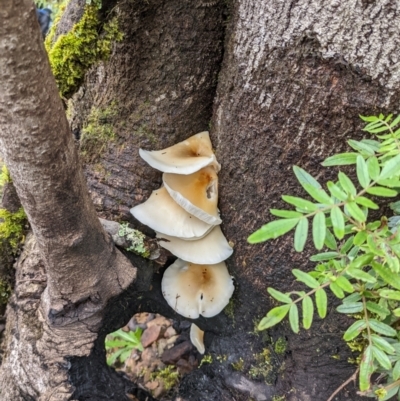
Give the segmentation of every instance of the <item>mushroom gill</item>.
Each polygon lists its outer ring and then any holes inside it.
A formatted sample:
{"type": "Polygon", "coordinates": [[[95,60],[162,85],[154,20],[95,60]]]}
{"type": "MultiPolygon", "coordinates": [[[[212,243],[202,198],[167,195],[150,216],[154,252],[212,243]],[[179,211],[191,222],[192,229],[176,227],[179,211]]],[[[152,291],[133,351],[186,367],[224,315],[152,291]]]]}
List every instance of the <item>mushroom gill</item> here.
{"type": "Polygon", "coordinates": [[[187,175],[195,172],[209,165],[213,165],[217,172],[221,169],[213,152],[211,142],[209,137],[209,133],[205,131],[192,136],[184,141],[159,151],[147,151],[140,148],[139,154],[150,166],[163,172],[187,175]]]}

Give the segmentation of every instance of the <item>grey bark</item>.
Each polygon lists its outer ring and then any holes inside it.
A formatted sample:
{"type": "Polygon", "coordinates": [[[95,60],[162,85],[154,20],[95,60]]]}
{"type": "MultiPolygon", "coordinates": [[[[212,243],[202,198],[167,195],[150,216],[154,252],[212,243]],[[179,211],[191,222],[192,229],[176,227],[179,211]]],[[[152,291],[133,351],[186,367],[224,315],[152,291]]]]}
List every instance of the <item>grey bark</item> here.
{"type": "Polygon", "coordinates": [[[36,241],[36,270],[44,264],[47,281],[43,293],[36,288],[44,283],[44,272],[28,274],[24,277],[24,296],[41,297],[34,326],[37,330],[30,330],[21,308],[19,314],[9,308],[10,320],[8,327],[8,348],[5,359],[0,369],[0,386],[3,400],[15,400],[30,396],[36,399],[62,399],[61,394],[71,393],[72,387],[68,382],[66,356],[83,356],[89,353],[101,325],[102,313],[108,301],[126,289],[136,276],[136,270],[126,258],[114,248],[112,241],[102,228],[89,197],[76,149],[49,65],[38,28],[33,3],[27,0],[9,0],[3,4],[0,13],[0,58],[2,89],[0,95],[0,145],[5,163],[8,167],[21,202],[28,216],[36,241]],[[11,321],[19,327],[19,331],[11,331],[11,321]]]}

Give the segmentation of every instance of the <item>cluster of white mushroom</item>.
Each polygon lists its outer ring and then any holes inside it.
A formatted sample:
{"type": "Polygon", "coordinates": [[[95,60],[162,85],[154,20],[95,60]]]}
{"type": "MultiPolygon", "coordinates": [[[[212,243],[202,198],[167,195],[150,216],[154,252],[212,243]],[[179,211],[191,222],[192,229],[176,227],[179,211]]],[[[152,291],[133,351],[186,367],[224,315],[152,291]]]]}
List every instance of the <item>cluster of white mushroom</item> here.
{"type": "MultiPolygon", "coordinates": [[[[219,226],[221,222],[218,207],[218,174],[220,167],[213,152],[208,132],[201,132],[171,147],[158,151],[147,151],[140,149],[140,156],[151,166],[163,172],[163,186],[153,192],[147,201],[131,209],[133,216],[141,222],[153,229],[160,240],[160,245],[179,258],[166,269],[162,281],[162,293],[168,304],[178,313],[188,318],[195,319],[200,316],[211,317],[219,314],[229,302],[234,290],[233,282],[224,262],[233,252],[219,226]]],[[[200,352],[204,354],[203,333],[196,325],[192,324],[191,331],[191,340],[200,352]]]]}

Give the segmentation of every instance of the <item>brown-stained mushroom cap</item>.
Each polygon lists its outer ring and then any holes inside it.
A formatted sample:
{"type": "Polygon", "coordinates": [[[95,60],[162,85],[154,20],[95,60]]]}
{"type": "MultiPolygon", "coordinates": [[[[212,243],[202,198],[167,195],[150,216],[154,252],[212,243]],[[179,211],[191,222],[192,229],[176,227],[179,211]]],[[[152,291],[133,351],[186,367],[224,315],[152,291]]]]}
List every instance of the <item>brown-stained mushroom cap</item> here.
{"type": "Polygon", "coordinates": [[[133,216],[142,223],[148,226],[157,232],[170,236],[182,238],[189,240],[197,240],[207,234],[213,227],[213,226],[200,220],[186,211],[175,202],[168,193],[164,186],[152,193],[149,199],[145,202],[132,208],[130,211],[133,216]]]}
{"type": "Polygon", "coordinates": [[[201,315],[205,317],[211,317],[220,313],[229,302],[234,290],[233,282],[231,277],[224,262],[213,265],[206,265],[194,264],[178,259],[166,269],[162,281],[162,293],[167,302],[176,312],[185,317],[195,319],[201,315]]]}
{"type": "Polygon", "coordinates": [[[166,241],[159,241],[160,246],[168,250],[173,254],[181,259],[186,260],[192,263],[207,264],[215,264],[223,261],[230,257],[233,251],[222,232],[220,226],[215,226],[210,232],[201,239],[189,241],[159,233],[157,231],[157,238],[168,240],[166,241]]]}
{"type": "Polygon", "coordinates": [[[222,220],[220,219],[217,205],[218,201],[218,177],[214,167],[208,166],[192,174],[186,175],[167,173],[163,173],[163,179],[164,185],[171,197],[184,209],[201,220],[209,224],[216,225],[221,224],[222,220]]]}
{"type": "Polygon", "coordinates": [[[220,167],[213,152],[211,142],[209,137],[209,133],[205,131],[192,136],[184,141],[162,150],[156,151],[147,151],[140,148],[139,154],[150,166],[163,172],[187,175],[195,172],[209,165],[213,165],[218,172],[220,167]]]}

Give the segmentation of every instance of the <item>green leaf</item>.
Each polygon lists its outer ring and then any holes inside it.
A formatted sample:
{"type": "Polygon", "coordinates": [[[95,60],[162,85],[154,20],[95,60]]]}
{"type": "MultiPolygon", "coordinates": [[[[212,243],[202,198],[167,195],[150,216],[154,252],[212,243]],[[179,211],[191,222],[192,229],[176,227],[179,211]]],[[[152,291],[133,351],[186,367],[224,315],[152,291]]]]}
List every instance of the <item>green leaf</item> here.
{"type": "Polygon", "coordinates": [[[348,302],[338,306],[336,309],[338,312],[346,314],[352,314],[360,312],[363,310],[363,304],[360,302],[348,302]]]}
{"type": "Polygon", "coordinates": [[[348,238],[343,246],[342,247],[341,246],[340,253],[344,255],[345,254],[352,248],[354,239],[354,236],[352,236],[348,238]]]}
{"type": "Polygon", "coordinates": [[[302,252],[304,249],[308,234],[308,220],[306,217],[302,217],[296,227],[294,238],[294,247],[297,252],[302,252]]]}
{"type": "Polygon", "coordinates": [[[124,349],[120,356],[120,360],[123,364],[131,354],[132,353],[132,349],[124,349]]]}
{"type": "Polygon", "coordinates": [[[332,222],[334,234],[338,239],[342,239],[344,237],[345,231],[345,225],[343,213],[339,207],[333,207],[331,210],[331,214],[330,214],[332,222]]]}
{"type": "Polygon", "coordinates": [[[303,325],[304,329],[309,329],[311,326],[313,318],[314,310],[313,302],[312,301],[311,297],[305,295],[302,301],[303,315],[303,325]]]}
{"type": "Polygon", "coordinates": [[[327,158],[320,164],[325,167],[331,166],[348,165],[355,164],[357,159],[358,153],[342,153],[340,154],[334,155],[327,158]]]}
{"type": "Polygon", "coordinates": [[[293,166],[293,170],[297,178],[301,185],[306,184],[308,184],[312,186],[317,189],[318,189],[322,188],[318,181],[307,172],[303,169],[297,166],[293,166]]]}
{"type": "Polygon", "coordinates": [[[378,184],[385,187],[394,188],[399,188],[400,186],[400,180],[397,178],[390,178],[392,179],[388,179],[378,180],[378,184]]]}
{"type": "Polygon", "coordinates": [[[327,227],[326,232],[326,234],[324,243],[328,248],[332,250],[336,250],[337,249],[337,245],[335,237],[333,235],[329,229],[327,227]]]}
{"type": "Polygon", "coordinates": [[[331,181],[328,181],[327,185],[328,189],[332,195],[333,196],[338,199],[342,201],[346,201],[348,197],[348,195],[344,192],[336,185],[331,181]]]}
{"type": "Polygon", "coordinates": [[[354,202],[349,202],[346,204],[346,208],[350,215],[357,221],[361,222],[365,222],[366,221],[366,217],[365,215],[358,205],[354,202]]]}
{"type": "Polygon", "coordinates": [[[373,371],[373,357],[372,346],[370,345],[365,348],[363,355],[362,356],[362,357],[360,365],[359,382],[359,386],[361,391],[365,391],[369,389],[370,387],[370,377],[373,371]]]}
{"type": "Polygon", "coordinates": [[[373,147],[369,144],[362,141],[349,140],[348,143],[353,149],[363,154],[363,155],[370,156],[374,155],[374,147],[373,147]]]}
{"type": "Polygon", "coordinates": [[[293,303],[290,307],[289,314],[289,321],[291,328],[294,333],[298,333],[299,331],[299,317],[297,305],[293,303]]]}
{"type": "Polygon", "coordinates": [[[393,374],[393,378],[394,380],[398,380],[400,377],[400,360],[398,360],[394,366],[392,374],[393,374]]]}
{"type": "Polygon", "coordinates": [[[400,155],[395,156],[397,157],[392,158],[385,163],[379,176],[379,180],[389,178],[400,173],[400,155]]]}
{"type": "Polygon", "coordinates": [[[289,231],[300,221],[297,217],[293,219],[281,219],[273,221],[265,225],[255,232],[248,237],[248,242],[252,244],[262,242],[270,239],[274,239],[278,237],[283,235],[289,231]]]}
{"type": "Polygon", "coordinates": [[[337,257],[341,255],[337,252],[324,252],[312,256],[310,257],[310,261],[316,262],[321,261],[329,260],[337,258],[337,257]]]}
{"type": "Polygon", "coordinates": [[[290,210],[284,210],[274,209],[270,209],[270,213],[275,216],[285,218],[291,219],[292,218],[298,218],[303,217],[303,214],[299,212],[290,210]]]}
{"type": "Polygon", "coordinates": [[[369,319],[369,325],[372,330],[385,336],[392,337],[396,336],[396,330],[394,329],[390,326],[386,324],[375,319],[369,319]]]}
{"type": "Polygon", "coordinates": [[[383,289],[379,291],[379,296],[385,298],[395,300],[399,300],[400,302],[400,292],[398,291],[391,290],[385,289],[383,289]]]}
{"type": "Polygon", "coordinates": [[[378,347],[372,346],[373,354],[376,359],[379,363],[384,369],[389,370],[391,369],[391,363],[387,355],[380,349],[378,347]]]}
{"type": "Polygon", "coordinates": [[[345,297],[343,290],[335,283],[337,282],[332,282],[329,286],[331,290],[334,294],[336,297],[341,299],[345,297]]]}
{"type": "Polygon", "coordinates": [[[371,264],[373,268],[385,282],[389,284],[393,287],[399,290],[400,290],[400,276],[387,268],[376,262],[372,262],[371,264]]]}
{"type": "Polygon", "coordinates": [[[367,232],[365,231],[359,231],[355,236],[353,242],[354,244],[358,246],[362,245],[366,241],[367,237],[367,232]]]}
{"type": "Polygon", "coordinates": [[[351,262],[349,266],[351,268],[358,268],[366,266],[370,264],[374,257],[374,254],[372,253],[367,253],[358,257],[351,262]]]}
{"type": "Polygon", "coordinates": [[[359,115],[360,119],[361,119],[366,122],[375,122],[379,120],[378,117],[374,116],[365,116],[359,115]]]}
{"type": "Polygon", "coordinates": [[[316,213],[313,219],[313,241],[316,249],[318,250],[322,249],[324,244],[326,232],[325,214],[323,212],[319,212],[317,213],[316,213]]]}
{"type": "Polygon", "coordinates": [[[279,291],[274,289],[275,288],[268,287],[268,289],[267,290],[270,295],[277,300],[284,303],[292,303],[292,300],[289,295],[283,293],[279,291]]]}
{"type": "Polygon", "coordinates": [[[355,322],[346,330],[346,331],[343,336],[343,339],[348,342],[352,340],[358,336],[367,326],[365,321],[363,320],[359,320],[355,322]]]}
{"type": "Polygon", "coordinates": [[[339,276],[338,278],[337,276],[335,283],[343,290],[349,293],[355,292],[352,285],[348,279],[343,276],[339,276]]]}
{"type": "Polygon", "coordinates": [[[292,271],[293,275],[297,278],[298,281],[302,282],[308,286],[309,287],[314,289],[318,287],[319,287],[319,282],[309,274],[298,269],[293,269],[292,271]]]}
{"type": "Polygon", "coordinates": [[[384,317],[390,314],[390,311],[387,309],[371,301],[367,301],[366,304],[367,309],[371,312],[379,315],[383,317],[384,317]]]}
{"type": "Polygon", "coordinates": [[[399,115],[390,123],[389,127],[390,125],[390,129],[391,128],[395,127],[398,123],[399,125],[400,119],[400,115],[399,115]]]}
{"type": "Polygon", "coordinates": [[[379,348],[389,354],[394,354],[395,352],[395,350],[389,342],[388,342],[382,337],[375,334],[371,334],[372,343],[379,348]]]}
{"type": "Polygon", "coordinates": [[[365,197],[361,196],[355,198],[355,202],[361,205],[371,209],[379,209],[379,206],[375,203],[369,199],[365,197]]]}
{"type": "Polygon", "coordinates": [[[356,189],[354,185],[348,176],[342,172],[339,172],[338,177],[339,177],[339,181],[344,191],[345,191],[349,194],[353,195],[354,197],[356,194],[356,189]]]}
{"type": "Polygon", "coordinates": [[[380,173],[380,168],[379,163],[377,157],[371,157],[367,160],[367,164],[369,175],[373,181],[377,180],[378,177],[380,173]]]}
{"type": "Polygon", "coordinates": [[[345,297],[342,301],[344,303],[351,303],[360,301],[362,299],[360,293],[356,292],[353,293],[345,297]]]}
{"type": "Polygon", "coordinates": [[[291,196],[283,195],[282,198],[284,201],[297,207],[306,211],[311,212],[315,211],[318,209],[317,205],[316,205],[311,202],[301,198],[291,196]]]}
{"type": "Polygon", "coordinates": [[[369,185],[370,181],[367,164],[366,163],[364,159],[360,154],[357,158],[356,167],[357,177],[361,186],[365,188],[369,185]]]}
{"type": "Polygon", "coordinates": [[[283,306],[276,307],[272,309],[268,312],[267,316],[263,318],[260,322],[258,326],[258,330],[264,330],[273,326],[277,324],[281,321],[282,321],[288,312],[290,308],[290,305],[281,305],[283,306]]]}
{"type": "Polygon", "coordinates": [[[347,270],[347,274],[356,279],[366,282],[371,283],[375,283],[376,281],[375,277],[374,277],[367,273],[361,270],[355,268],[353,269],[349,269],[347,270]]]}
{"type": "Polygon", "coordinates": [[[312,197],[317,201],[323,204],[328,204],[328,205],[333,203],[333,201],[327,193],[321,188],[322,189],[317,189],[311,185],[309,184],[302,184],[303,187],[309,194],[312,197]]]}
{"type": "Polygon", "coordinates": [[[124,348],[121,348],[110,355],[107,359],[107,364],[110,366],[112,366],[115,362],[125,350],[124,348]]]}
{"type": "Polygon", "coordinates": [[[316,303],[318,314],[321,318],[325,318],[327,313],[327,295],[324,289],[322,288],[321,288],[316,291],[315,296],[316,303]]]}
{"type": "Polygon", "coordinates": [[[397,191],[383,187],[382,187],[377,186],[373,187],[366,189],[366,192],[372,195],[386,197],[392,197],[397,196],[397,191]]]}

